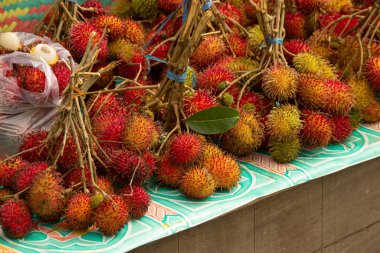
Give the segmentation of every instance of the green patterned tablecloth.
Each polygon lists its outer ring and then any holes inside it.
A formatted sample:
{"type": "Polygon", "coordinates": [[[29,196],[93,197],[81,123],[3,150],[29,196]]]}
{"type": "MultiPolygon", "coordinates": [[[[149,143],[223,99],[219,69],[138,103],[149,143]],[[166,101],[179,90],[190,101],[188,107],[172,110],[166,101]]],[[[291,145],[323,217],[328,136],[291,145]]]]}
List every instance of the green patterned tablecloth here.
{"type": "Polygon", "coordinates": [[[153,180],[147,185],[148,190],[152,197],[152,203],[146,216],[138,220],[129,222],[122,231],[112,237],[104,236],[96,231],[73,231],[65,227],[65,223],[47,224],[35,221],[32,232],[26,238],[18,240],[12,240],[5,237],[0,230],[0,251],[9,252],[98,252],[125,252],[142,245],[192,227],[238,208],[259,198],[276,192],[341,170],[348,167],[380,156],[380,123],[360,127],[344,144],[330,145],[326,148],[313,150],[304,150],[298,159],[289,164],[282,165],[278,164],[265,154],[255,154],[241,159],[242,177],[239,185],[230,191],[218,192],[206,200],[200,201],[192,201],[185,198],[177,190],[161,187],[153,180]]]}

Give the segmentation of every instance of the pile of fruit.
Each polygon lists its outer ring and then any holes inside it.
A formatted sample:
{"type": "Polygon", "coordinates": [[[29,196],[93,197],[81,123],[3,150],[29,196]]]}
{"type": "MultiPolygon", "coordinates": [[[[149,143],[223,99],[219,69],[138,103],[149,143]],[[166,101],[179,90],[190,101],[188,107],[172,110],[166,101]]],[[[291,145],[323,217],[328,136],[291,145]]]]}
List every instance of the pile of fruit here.
{"type": "MultiPolygon", "coordinates": [[[[174,84],[180,83],[182,99],[174,118],[183,120],[172,121],[173,107],[169,93],[156,102],[160,86],[168,79],[167,74],[175,48],[188,20],[182,18],[186,13],[182,0],[115,0],[109,14],[98,0],[87,0],[80,8],[83,20],[72,23],[66,35],[60,36],[60,43],[70,50],[76,62],[82,62],[87,56],[89,45],[98,45],[91,71],[96,73],[113,61],[117,61],[117,66],[103,75],[85,92],[68,84],[73,75],[81,75],[69,63],[61,62],[48,46],[41,44],[28,47],[15,46],[13,34],[0,34],[0,53],[4,54],[19,50],[40,56],[49,64],[58,81],[60,95],[74,94],[85,97],[86,105],[77,105],[90,122],[68,122],[72,130],[84,128],[86,134],[79,136],[69,131],[51,132],[38,129],[26,133],[19,148],[20,155],[2,158],[0,165],[0,183],[4,188],[0,189],[0,217],[3,230],[10,238],[24,237],[31,229],[33,212],[43,221],[56,221],[64,217],[72,229],[87,229],[95,225],[104,235],[114,235],[132,218],[142,217],[148,209],[150,198],[142,186],[154,175],[162,186],[177,188],[186,196],[193,199],[204,199],[218,190],[229,190],[237,184],[240,178],[240,169],[235,157],[251,154],[256,151],[267,151],[278,163],[287,163],[297,158],[302,148],[322,148],[331,143],[343,143],[362,122],[380,122],[380,104],[375,94],[380,90],[380,47],[376,36],[356,42],[355,31],[367,32],[361,16],[379,8],[368,1],[361,3],[351,1],[299,0],[285,2],[286,14],[283,18],[286,37],[268,38],[256,16],[260,7],[274,13],[279,1],[259,1],[239,0],[223,1],[207,6],[212,2],[204,1],[205,11],[213,10],[214,17],[189,56],[184,78],[173,77],[174,84]],[[236,110],[240,118],[221,133],[203,135],[187,125],[186,120],[206,115],[209,110],[220,106],[236,110]],[[264,60],[272,51],[273,47],[282,57],[273,61],[264,60]],[[52,144],[49,140],[54,134],[56,142],[52,144]],[[353,53],[362,47],[359,57],[353,53]],[[217,29],[216,20],[222,29],[217,29]],[[359,10],[360,16],[353,15],[359,10]]],[[[26,66],[14,66],[14,71],[8,74],[15,77],[20,88],[37,93],[44,92],[46,78],[40,70],[26,66]]],[[[49,13],[46,18],[48,24],[60,21],[49,13]]],[[[71,107],[59,110],[60,116],[70,114],[71,107]]],[[[377,16],[372,22],[380,22],[377,16]]]]}

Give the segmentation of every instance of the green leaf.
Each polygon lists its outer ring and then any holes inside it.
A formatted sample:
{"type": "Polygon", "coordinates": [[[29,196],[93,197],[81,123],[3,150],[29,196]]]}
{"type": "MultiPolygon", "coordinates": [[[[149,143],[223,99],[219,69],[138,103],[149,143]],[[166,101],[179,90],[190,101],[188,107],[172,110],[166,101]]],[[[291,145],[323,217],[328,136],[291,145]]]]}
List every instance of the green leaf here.
{"type": "Polygon", "coordinates": [[[198,133],[207,135],[224,133],[230,129],[238,122],[239,118],[239,112],[233,108],[225,107],[217,106],[219,107],[214,107],[204,110],[200,111],[196,113],[190,117],[185,122],[189,128],[198,133]]]}

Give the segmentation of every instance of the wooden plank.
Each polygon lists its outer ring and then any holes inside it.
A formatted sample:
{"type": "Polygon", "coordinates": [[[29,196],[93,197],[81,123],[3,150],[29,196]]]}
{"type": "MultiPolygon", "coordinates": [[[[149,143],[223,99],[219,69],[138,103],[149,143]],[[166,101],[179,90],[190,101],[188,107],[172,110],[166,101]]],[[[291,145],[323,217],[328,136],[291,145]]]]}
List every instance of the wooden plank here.
{"type": "Polygon", "coordinates": [[[283,253],[288,252],[292,253],[297,252],[313,253],[321,249],[322,199],[322,180],[318,179],[304,184],[260,202],[255,205],[255,253],[283,253]]]}
{"type": "Polygon", "coordinates": [[[323,253],[380,253],[380,221],[367,227],[362,230],[344,238],[333,244],[323,249],[323,253]]]}
{"type": "Polygon", "coordinates": [[[130,253],[178,253],[178,234],[176,234],[171,236],[145,245],[129,252],[130,253]]]}
{"type": "Polygon", "coordinates": [[[380,158],[378,158],[326,177],[323,180],[323,246],[329,245],[379,220],[380,220],[380,189],[379,185],[380,173],[380,158]]]}
{"type": "Polygon", "coordinates": [[[254,253],[254,206],[252,205],[236,211],[188,230],[183,231],[179,235],[179,253],[249,253],[254,253]]]}

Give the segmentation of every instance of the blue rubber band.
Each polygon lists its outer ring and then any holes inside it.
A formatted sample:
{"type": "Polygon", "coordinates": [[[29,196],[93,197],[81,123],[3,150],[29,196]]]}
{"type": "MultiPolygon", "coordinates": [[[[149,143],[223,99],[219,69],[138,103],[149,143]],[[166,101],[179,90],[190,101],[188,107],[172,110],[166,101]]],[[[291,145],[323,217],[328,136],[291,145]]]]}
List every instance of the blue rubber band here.
{"type": "Polygon", "coordinates": [[[213,2],[211,1],[213,0],[209,0],[202,6],[202,10],[205,11],[209,10],[211,7],[213,2]]]}
{"type": "Polygon", "coordinates": [[[186,81],[187,73],[187,71],[185,71],[185,72],[181,74],[177,74],[173,72],[170,69],[167,73],[167,77],[171,80],[182,83],[186,81]]]}
{"type": "Polygon", "coordinates": [[[283,39],[281,38],[271,38],[273,39],[270,39],[266,42],[269,44],[277,44],[282,45],[283,43],[283,39]]]}

